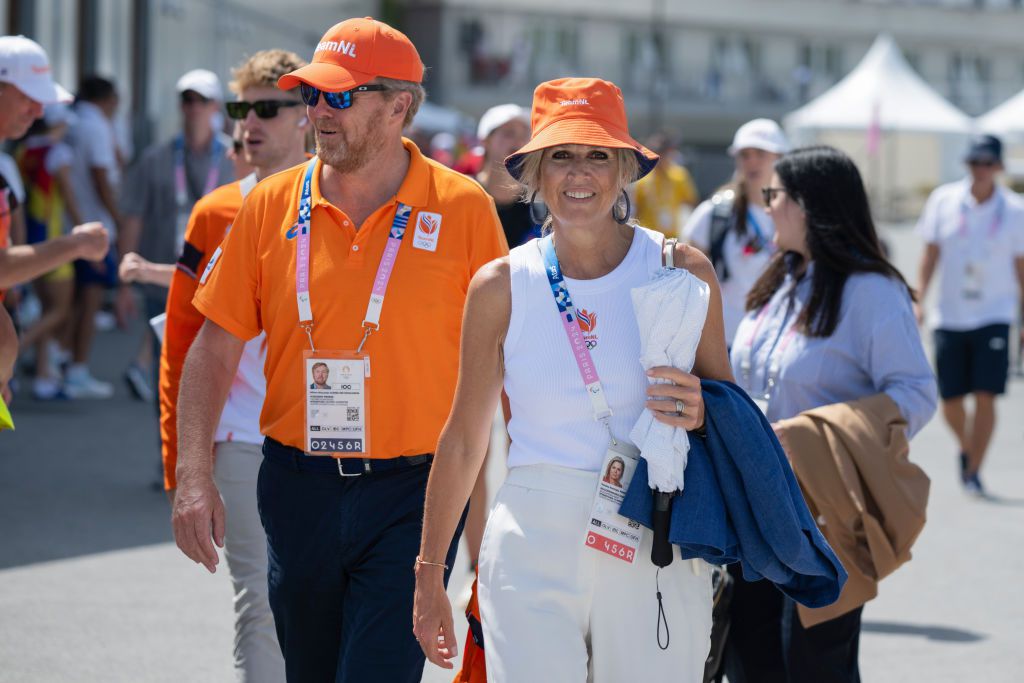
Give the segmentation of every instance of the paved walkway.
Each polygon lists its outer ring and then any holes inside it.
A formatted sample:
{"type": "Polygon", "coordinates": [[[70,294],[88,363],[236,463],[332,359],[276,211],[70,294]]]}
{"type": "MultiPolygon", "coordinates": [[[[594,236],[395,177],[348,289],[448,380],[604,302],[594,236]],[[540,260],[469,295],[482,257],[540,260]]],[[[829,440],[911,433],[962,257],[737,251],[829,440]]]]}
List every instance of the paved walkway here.
{"type": "MultiPolygon", "coordinates": [[[[133,401],[119,384],[117,397],[108,402],[40,404],[25,399],[14,406],[18,432],[0,436],[0,681],[164,682],[231,680],[231,590],[225,571],[211,576],[178,553],[171,542],[166,498],[148,487],[156,477],[156,433],[152,407],[133,401]]],[[[999,407],[1001,417],[985,479],[995,496],[987,501],[964,497],[956,481],[955,448],[938,417],[915,439],[913,455],[933,479],[928,525],[914,550],[915,560],[883,583],[880,597],[866,608],[861,660],[866,683],[1018,681],[1024,668],[1024,602],[1017,587],[1017,564],[1024,561],[1024,382],[1017,380],[999,407]]],[[[116,378],[135,350],[136,338],[120,333],[101,334],[96,351],[98,376],[116,378]]],[[[895,231],[891,237],[899,265],[910,273],[916,256],[913,238],[905,231],[895,231]]],[[[466,584],[465,560],[460,557],[451,590],[458,593],[466,584]]],[[[451,681],[450,674],[428,666],[424,682],[451,681]]],[[[501,464],[493,465],[492,480],[501,479],[501,464]]]]}

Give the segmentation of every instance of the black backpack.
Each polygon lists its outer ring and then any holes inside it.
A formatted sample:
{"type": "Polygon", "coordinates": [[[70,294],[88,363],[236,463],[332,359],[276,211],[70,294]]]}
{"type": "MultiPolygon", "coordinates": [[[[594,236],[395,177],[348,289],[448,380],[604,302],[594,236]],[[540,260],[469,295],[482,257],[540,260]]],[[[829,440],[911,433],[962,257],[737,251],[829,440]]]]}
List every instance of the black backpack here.
{"type": "Polygon", "coordinates": [[[727,234],[735,226],[735,217],[734,213],[735,195],[734,190],[728,189],[711,196],[712,212],[710,231],[710,251],[709,256],[720,282],[725,282],[730,276],[728,268],[723,255],[724,244],[727,234]]]}

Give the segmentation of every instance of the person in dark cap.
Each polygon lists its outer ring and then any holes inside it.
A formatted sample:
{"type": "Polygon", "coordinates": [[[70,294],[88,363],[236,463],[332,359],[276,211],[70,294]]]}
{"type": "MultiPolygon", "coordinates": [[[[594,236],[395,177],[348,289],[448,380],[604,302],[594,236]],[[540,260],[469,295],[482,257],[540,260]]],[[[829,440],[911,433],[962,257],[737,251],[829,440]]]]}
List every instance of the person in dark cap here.
{"type": "MultiPolygon", "coordinates": [[[[995,427],[995,397],[1005,392],[1009,361],[1009,332],[1021,309],[1021,293],[1024,289],[1024,199],[996,181],[1003,168],[1002,142],[992,135],[981,135],[971,139],[965,161],[970,172],[966,179],[936,188],[928,200],[917,227],[926,244],[919,271],[919,293],[923,301],[934,274],[939,273],[939,289],[930,322],[934,328],[937,373],[945,420],[958,440],[960,477],[967,492],[984,495],[979,472],[995,427]],[[965,396],[973,396],[974,414],[967,413],[965,396]]],[[[923,323],[924,312],[918,305],[918,320],[923,323]]]]}

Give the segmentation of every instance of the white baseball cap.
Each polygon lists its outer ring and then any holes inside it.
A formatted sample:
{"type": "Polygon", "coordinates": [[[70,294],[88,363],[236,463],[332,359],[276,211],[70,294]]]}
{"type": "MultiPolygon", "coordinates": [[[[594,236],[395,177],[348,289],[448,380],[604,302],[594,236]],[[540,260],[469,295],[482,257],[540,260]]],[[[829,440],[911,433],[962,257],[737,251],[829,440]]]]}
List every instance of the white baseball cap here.
{"type": "Polygon", "coordinates": [[[223,101],[223,91],[221,83],[216,74],[206,69],[195,69],[184,74],[177,82],[177,92],[180,94],[190,90],[210,100],[223,101]]]}
{"type": "Polygon", "coordinates": [[[530,125],[530,111],[519,105],[510,103],[495,106],[487,110],[480,119],[477,132],[477,138],[481,141],[485,140],[493,131],[509,122],[516,120],[521,121],[528,126],[530,125]]]}
{"type": "Polygon", "coordinates": [[[46,52],[38,43],[24,36],[0,36],[0,81],[14,85],[32,100],[44,105],[59,102],[71,101],[71,95],[53,81],[52,72],[46,52]]]}
{"type": "Polygon", "coordinates": [[[785,154],[790,148],[786,137],[780,126],[773,120],[759,117],[742,125],[735,134],[732,144],[728,149],[728,153],[732,156],[736,156],[741,149],[752,148],[778,154],[785,154]]]}

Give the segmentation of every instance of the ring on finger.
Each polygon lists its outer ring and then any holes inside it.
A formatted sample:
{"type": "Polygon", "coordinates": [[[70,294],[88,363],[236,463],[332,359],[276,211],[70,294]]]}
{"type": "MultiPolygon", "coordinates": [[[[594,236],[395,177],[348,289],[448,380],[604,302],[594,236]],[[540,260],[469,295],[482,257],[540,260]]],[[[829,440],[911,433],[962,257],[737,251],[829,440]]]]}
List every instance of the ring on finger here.
{"type": "Polygon", "coordinates": [[[675,404],[676,412],[678,416],[682,416],[685,408],[685,404],[682,400],[676,399],[675,404]]]}

